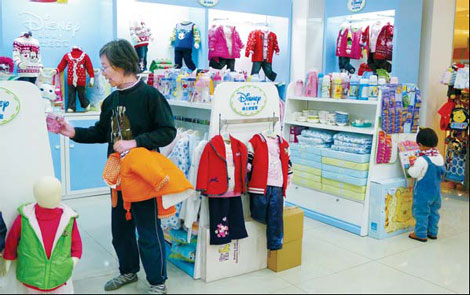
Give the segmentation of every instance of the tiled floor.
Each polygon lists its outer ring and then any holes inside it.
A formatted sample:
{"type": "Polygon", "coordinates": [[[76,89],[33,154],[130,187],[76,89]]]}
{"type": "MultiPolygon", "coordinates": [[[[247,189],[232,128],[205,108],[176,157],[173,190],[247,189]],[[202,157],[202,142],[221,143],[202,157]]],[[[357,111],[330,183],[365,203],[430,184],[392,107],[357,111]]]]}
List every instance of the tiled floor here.
{"type": "MultiPolygon", "coordinates": [[[[173,265],[168,265],[169,280],[167,282],[169,293],[272,293],[276,294],[289,293],[469,293],[469,206],[468,197],[448,196],[443,198],[439,239],[425,243],[410,240],[405,234],[384,240],[361,237],[310,219],[305,219],[302,266],[279,273],[275,273],[267,269],[245,275],[208,283],[192,279],[173,265]]],[[[110,223],[110,205],[108,196],[71,200],[66,202],[80,213],[79,224],[84,244],[84,256],[74,272],[74,285],[76,293],[103,293],[103,284],[117,273],[117,260],[111,244],[110,223]]],[[[118,293],[141,293],[145,291],[145,273],[139,273],[139,283],[121,288],[118,293]]]]}

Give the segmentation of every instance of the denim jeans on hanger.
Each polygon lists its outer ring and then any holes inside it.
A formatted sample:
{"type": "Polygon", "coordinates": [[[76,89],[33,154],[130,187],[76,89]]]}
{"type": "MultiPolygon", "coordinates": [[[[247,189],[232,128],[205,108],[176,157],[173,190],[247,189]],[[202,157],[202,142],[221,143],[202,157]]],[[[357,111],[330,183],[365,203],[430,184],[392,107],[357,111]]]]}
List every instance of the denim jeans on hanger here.
{"type": "Polygon", "coordinates": [[[119,261],[119,269],[121,274],[134,273],[139,272],[140,268],[139,255],[146,273],[147,281],[152,285],[157,285],[165,283],[167,276],[167,272],[165,250],[165,241],[158,217],[158,210],[156,197],[151,199],[139,202],[133,202],[131,207],[132,219],[128,221],[125,216],[127,211],[123,208],[123,201],[121,192],[119,190],[117,206],[112,209],[112,242],[119,261]],[[139,235],[138,242],[136,239],[136,227],[139,235]]]}
{"type": "Polygon", "coordinates": [[[234,70],[235,72],[235,59],[231,59],[219,58],[219,60],[218,62],[213,59],[210,60],[209,66],[215,69],[221,69],[225,66],[233,72],[234,70]]]}
{"type": "Polygon", "coordinates": [[[196,70],[196,66],[194,63],[192,59],[192,49],[175,49],[175,64],[178,69],[182,67],[183,58],[187,67],[192,71],[196,70]]]}
{"type": "Polygon", "coordinates": [[[271,81],[275,81],[275,80],[277,76],[277,72],[276,74],[272,69],[272,63],[269,63],[265,60],[261,62],[253,62],[252,71],[251,70],[251,75],[257,74],[259,73],[261,68],[262,68],[267,78],[271,80],[271,81]]]}
{"type": "Polygon", "coordinates": [[[351,74],[354,74],[356,69],[350,64],[350,58],[348,57],[341,57],[340,55],[339,60],[339,69],[342,70],[344,70],[343,69],[347,71],[351,74]]]}
{"type": "Polygon", "coordinates": [[[139,58],[139,67],[142,72],[146,70],[147,70],[147,60],[148,46],[147,45],[143,46],[135,47],[135,49],[139,58]]]}

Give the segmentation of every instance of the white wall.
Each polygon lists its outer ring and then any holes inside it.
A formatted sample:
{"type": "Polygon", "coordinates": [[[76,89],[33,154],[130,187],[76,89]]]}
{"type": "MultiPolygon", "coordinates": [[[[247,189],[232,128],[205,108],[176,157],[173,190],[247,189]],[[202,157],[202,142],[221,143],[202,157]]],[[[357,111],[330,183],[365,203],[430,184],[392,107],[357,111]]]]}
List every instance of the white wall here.
{"type": "Polygon", "coordinates": [[[323,28],[324,6],[325,0],[293,0],[293,6],[292,29],[292,47],[291,70],[291,81],[295,81],[299,79],[304,79],[306,72],[310,69],[315,68],[321,72],[322,70],[323,48],[323,28]]]}
{"type": "Polygon", "coordinates": [[[437,112],[440,108],[447,100],[447,86],[440,84],[440,79],[442,74],[452,62],[453,41],[455,8],[455,0],[425,0],[423,4],[421,47],[419,77],[419,86],[422,92],[423,101],[421,110],[420,125],[432,128],[439,134],[439,148],[442,153],[444,149],[445,132],[439,129],[440,116],[437,112]]]}

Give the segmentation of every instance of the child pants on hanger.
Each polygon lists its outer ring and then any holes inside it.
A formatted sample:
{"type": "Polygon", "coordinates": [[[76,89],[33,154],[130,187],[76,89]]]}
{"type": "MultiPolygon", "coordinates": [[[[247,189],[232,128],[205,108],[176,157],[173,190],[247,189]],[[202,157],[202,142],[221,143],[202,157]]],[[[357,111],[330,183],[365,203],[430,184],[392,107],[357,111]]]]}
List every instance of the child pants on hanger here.
{"type": "Polygon", "coordinates": [[[250,193],[250,209],[252,218],[259,222],[267,225],[267,248],[270,250],[277,250],[282,249],[283,243],[283,191],[282,187],[267,186],[266,195],[250,193]]]}
{"type": "Polygon", "coordinates": [[[248,234],[246,230],[241,197],[237,196],[238,197],[215,198],[209,197],[210,230],[210,245],[222,245],[227,244],[234,240],[242,239],[248,237],[248,234]]]}

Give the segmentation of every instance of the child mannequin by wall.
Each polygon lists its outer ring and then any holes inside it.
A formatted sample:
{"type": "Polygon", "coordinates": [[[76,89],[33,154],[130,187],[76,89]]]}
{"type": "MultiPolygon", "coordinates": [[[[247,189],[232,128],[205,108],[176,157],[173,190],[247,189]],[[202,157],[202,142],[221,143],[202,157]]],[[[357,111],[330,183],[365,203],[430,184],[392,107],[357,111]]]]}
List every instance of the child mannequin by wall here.
{"type": "Polygon", "coordinates": [[[46,292],[51,293],[70,293],[73,289],[71,284],[72,270],[82,256],[82,243],[76,222],[77,214],[69,207],[61,202],[62,191],[60,182],[54,177],[47,176],[41,178],[35,182],[33,190],[36,202],[23,205],[18,208],[19,215],[15,220],[7,236],[3,258],[5,262],[0,274],[8,272],[12,261],[17,260],[17,279],[25,285],[30,293],[46,292]]]}

